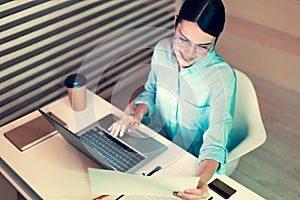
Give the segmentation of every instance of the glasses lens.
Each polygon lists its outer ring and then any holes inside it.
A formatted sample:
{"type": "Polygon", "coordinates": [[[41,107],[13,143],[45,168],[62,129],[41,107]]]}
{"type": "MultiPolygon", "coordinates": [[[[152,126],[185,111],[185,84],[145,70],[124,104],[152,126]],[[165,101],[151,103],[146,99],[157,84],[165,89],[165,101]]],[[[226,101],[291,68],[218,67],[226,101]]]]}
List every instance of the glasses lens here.
{"type": "Polygon", "coordinates": [[[199,46],[195,46],[195,52],[199,55],[206,55],[207,54],[209,50],[207,48],[199,46]]]}
{"type": "Polygon", "coordinates": [[[183,40],[184,39],[178,38],[174,38],[175,43],[179,46],[177,47],[184,48],[193,48],[195,52],[198,56],[205,56],[208,52],[209,50],[205,47],[200,46],[196,45],[193,45],[191,42],[183,40]]]}
{"type": "Polygon", "coordinates": [[[177,44],[182,47],[188,47],[189,46],[189,42],[184,40],[180,38],[176,38],[174,39],[177,44]]]}

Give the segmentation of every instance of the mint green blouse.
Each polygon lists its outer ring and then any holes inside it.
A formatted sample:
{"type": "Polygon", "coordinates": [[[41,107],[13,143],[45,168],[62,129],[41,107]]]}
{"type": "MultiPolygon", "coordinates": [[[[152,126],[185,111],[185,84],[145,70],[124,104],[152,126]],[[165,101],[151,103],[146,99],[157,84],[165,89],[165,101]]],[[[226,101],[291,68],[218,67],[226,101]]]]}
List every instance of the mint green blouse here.
{"type": "Polygon", "coordinates": [[[213,159],[221,164],[217,172],[223,174],[226,170],[226,157],[228,153],[226,146],[230,143],[230,132],[232,127],[235,101],[236,85],[236,77],[233,69],[222,58],[212,51],[192,65],[179,71],[176,57],[173,51],[172,44],[172,37],[161,41],[157,44],[154,50],[151,63],[151,67],[145,87],[145,91],[136,99],[135,104],[143,103],[147,105],[149,109],[149,115],[152,119],[150,126],[155,127],[157,132],[163,132],[163,135],[198,158],[198,163],[206,159],[213,159]]]}

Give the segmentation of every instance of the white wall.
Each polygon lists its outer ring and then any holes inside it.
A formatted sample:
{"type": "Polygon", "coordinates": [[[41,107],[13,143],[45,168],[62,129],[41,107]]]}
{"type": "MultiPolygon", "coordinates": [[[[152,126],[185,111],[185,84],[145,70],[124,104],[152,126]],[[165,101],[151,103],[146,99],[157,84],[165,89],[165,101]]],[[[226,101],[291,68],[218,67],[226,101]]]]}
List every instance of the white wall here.
{"type": "Polygon", "coordinates": [[[299,78],[300,72],[300,28],[299,24],[300,16],[300,0],[223,0],[227,11],[227,20],[225,30],[216,48],[218,53],[222,56],[233,66],[251,75],[261,78],[274,84],[291,90],[300,93],[300,82],[299,78]]]}
{"type": "Polygon", "coordinates": [[[300,0],[223,0],[228,14],[235,17],[265,26],[265,27],[290,34],[299,37],[300,35],[300,28],[299,24],[300,16],[300,0]]]}

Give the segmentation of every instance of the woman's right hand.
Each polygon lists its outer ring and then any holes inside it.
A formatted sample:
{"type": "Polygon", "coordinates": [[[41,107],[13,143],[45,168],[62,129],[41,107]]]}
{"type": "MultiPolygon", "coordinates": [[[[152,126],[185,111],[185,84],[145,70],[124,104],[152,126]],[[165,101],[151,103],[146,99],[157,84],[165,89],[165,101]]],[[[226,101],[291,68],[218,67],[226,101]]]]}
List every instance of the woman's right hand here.
{"type": "Polygon", "coordinates": [[[121,137],[123,136],[126,130],[128,130],[128,132],[130,132],[138,127],[141,122],[142,119],[143,118],[136,114],[125,114],[125,115],[111,125],[108,129],[108,130],[112,136],[117,137],[118,135],[121,137]]]}

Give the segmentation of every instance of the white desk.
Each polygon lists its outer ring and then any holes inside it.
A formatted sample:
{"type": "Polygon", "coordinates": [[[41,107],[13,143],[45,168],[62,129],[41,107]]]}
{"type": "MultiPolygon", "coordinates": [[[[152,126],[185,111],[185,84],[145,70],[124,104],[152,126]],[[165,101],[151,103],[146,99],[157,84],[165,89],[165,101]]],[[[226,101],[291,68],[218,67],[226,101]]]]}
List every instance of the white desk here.
{"type": "MultiPolygon", "coordinates": [[[[96,196],[91,194],[87,167],[101,168],[91,160],[71,146],[58,134],[34,146],[27,150],[20,152],[11,142],[7,140],[3,134],[8,131],[40,115],[37,111],[8,124],[1,128],[0,140],[1,166],[1,172],[24,197],[28,199],[34,199],[38,196],[43,199],[53,199],[57,200],[62,199],[85,199],[83,200],[92,199],[96,196]]],[[[73,112],[67,97],[61,99],[43,108],[44,111],[50,111],[65,121],[68,125],[69,129],[75,132],[83,127],[113,111],[115,113],[120,111],[116,110],[112,105],[96,95],[88,91],[87,100],[88,107],[85,111],[77,113],[73,112]],[[80,121],[80,127],[77,125],[80,121]]],[[[193,175],[195,168],[196,158],[185,152],[181,152],[183,156],[170,166],[158,173],[162,175],[193,175]]],[[[215,175],[212,180],[217,177],[229,185],[238,191],[229,199],[259,200],[263,198],[226,176],[215,175]]],[[[158,136],[163,143],[171,143],[162,137],[158,136]]],[[[220,199],[212,192],[211,192],[215,199],[220,199]]],[[[147,131],[152,131],[146,127],[142,127],[147,131]]],[[[146,172],[151,169],[140,169],[146,172]]]]}

